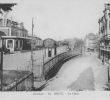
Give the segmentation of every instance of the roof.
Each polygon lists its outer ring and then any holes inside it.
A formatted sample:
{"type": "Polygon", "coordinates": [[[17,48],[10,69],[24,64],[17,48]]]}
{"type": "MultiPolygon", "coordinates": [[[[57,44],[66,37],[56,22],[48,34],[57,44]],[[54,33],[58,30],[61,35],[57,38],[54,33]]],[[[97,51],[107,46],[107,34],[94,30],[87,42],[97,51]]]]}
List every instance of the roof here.
{"type": "Polygon", "coordinates": [[[27,40],[31,39],[29,37],[25,37],[13,36],[2,36],[3,39],[26,39],[24,40],[29,39],[27,40]]]}
{"type": "Polygon", "coordinates": [[[50,38],[46,38],[46,39],[43,40],[45,41],[50,40],[55,42],[55,40],[50,38]]]}
{"type": "Polygon", "coordinates": [[[15,21],[8,19],[6,20],[11,22],[11,27],[15,27],[13,28],[17,27],[16,28],[29,32],[28,31],[25,27],[21,28],[20,26],[16,26],[14,25],[19,25],[21,24],[16,21],[15,21]]]}
{"type": "MultiPolygon", "coordinates": [[[[36,36],[33,36],[33,38],[35,38],[41,40],[42,40],[42,39],[36,36]]],[[[28,35],[29,38],[32,38],[32,36],[33,35],[28,35]]]]}

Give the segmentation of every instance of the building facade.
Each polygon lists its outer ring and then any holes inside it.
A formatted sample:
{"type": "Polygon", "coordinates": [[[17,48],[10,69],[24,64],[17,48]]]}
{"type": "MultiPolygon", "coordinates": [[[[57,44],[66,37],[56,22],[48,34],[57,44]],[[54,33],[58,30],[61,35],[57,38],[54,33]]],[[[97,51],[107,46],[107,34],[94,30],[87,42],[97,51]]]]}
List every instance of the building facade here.
{"type": "MultiPolygon", "coordinates": [[[[47,38],[47,39],[43,40],[43,44],[45,48],[47,48],[48,49],[48,57],[51,57],[52,56],[52,50],[54,52],[53,55],[56,55],[57,54],[57,42],[56,41],[50,38],[47,38]]],[[[46,55],[46,51],[45,51],[45,55],[46,55]]],[[[46,50],[46,49],[45,49],[46,50]]]]}
{"type": "Polygon", "coordinates": [[[18,50],[22,50],[23,48],[23,40],[24,42],[27,38],[28,40],[28,32],[24,27],[23,23],[19,23],[15,21],[12,20],[12,18],[8,18],[8,12],[7,11],[3,11],[1,8],[0,12],[1,10],[0,17],[0,33],[2,33],[1,37],[2,37],[3,42],[3,46],[5,46],[8,50],[9,48],[10,52],[12,52],[18,50]]]}
{"type": "Polygon", "coordinates": [[[110,4],[105,4],[105,8],[103,12],[105,14],[99,19],[98,24],[99,22],[99,35],[100,39],[99,44],[99,58],[103,60],[103,62],[110,63],[110,4]]]}
{"type": "Polygon", "coordinates": [[[97,49],[98,43],[98,36],[92,33],[90,33],[87,35],[86,36],[84,40],[85,44],[85,50],[88,51],[97,51],[98,47],[97,49]]]}
{"type": "Polygon", "coordinates": [[[41,38],[34,36],[34,45],[35,49],[38,49],[43,47],[43,40],[41,38]]]}
{"type": "Polygon", "coordinates": [[[56,41],[52,39],[48,38],[44,40],[43,43],[45,48],[50,48],[54,47],[56,41]]]}
{"type": "Polygon", "coordinates": [[[43,40],[40,38],[36,36],[33,36],[33,42],[32,40],[32,36],[28,36],[30,39],[30,46],[32,42],[32,48],[35,50],[37,50],[43,47],[43,40]]]}

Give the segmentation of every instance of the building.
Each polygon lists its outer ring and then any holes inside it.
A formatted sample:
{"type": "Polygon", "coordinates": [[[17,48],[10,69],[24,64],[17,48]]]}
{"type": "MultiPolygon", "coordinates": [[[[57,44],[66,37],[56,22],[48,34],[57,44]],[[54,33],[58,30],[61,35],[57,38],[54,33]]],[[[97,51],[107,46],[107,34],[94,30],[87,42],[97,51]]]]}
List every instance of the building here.
{"type": "Polygon", "coordinates": [[[110,63],[110,4],[105,4],[105,8],[103,12],[105,14],[99,19],[98,24],[99,22],[99,35],[100,39],[99,44],[99,58],[101,58],[103,62],[105,62],[110,63]]]}
{"type": "MultiPolygon", "coordinates": [[[[52,50],[54,53],[53,54],[56,55],[57,53],[57,42],[54,40],[50,38],[48,38],[44,40],[43,43],[44,47],[48,49],[48,57],[51,57],[52,56],[52,50]]],[[[46,56],[46,52],[45,50],[45,54],[46,56]]]]}
{"type": "Polygon", "coordinates": [[[85,50],[88,51],[97,51],[98,47],[97,49],[98,43],[98,36],[92,33],[90,33],[87,35],[86,36],[84,40],[85,44],[85,50]]]}
{"type": "Polygon", "coordinates": [[[36,49],[42,48],[43,46],[43,40],[41,38],[34,36],[34,45],[36,49]]]}
{"type": "Polygon", "coordinates": [[[23,45],[26,45],[24,44],[23,44],[26,39],[27,41],[28,37],[28,31],[24,28],[24,24],[23,23],[19,23],[15,21],[12,20],[12,18],[8,18],[8,14],[10,9],[12,8],[9,6],[9,9],[7,4],[6,7],[8,9],[4,9],[4,6],[6,5],[0,7],[0,31],[1,37],[3,41],[3,46],[4,46],[12,52],[17,50],[21,50],[23,49],[23,45]]]}
{"type": "Polygon", "coordinates": [[[44,47],[49,48],[55,47],[54,46],[56,41],[52,39],[48,38],[43,41],[44,47]]]}
{"type": "MultiPolygon", "coordinates": [[[[34,50],[39,49],[43,47],[43,40],[40,38],[34,35],[33,38],[33,43],[32,41],[33,47],[34,50]]],[[[30,44],[31,46],[31,42],[32,36],[28,36],[30,39],[30,44]]]]}

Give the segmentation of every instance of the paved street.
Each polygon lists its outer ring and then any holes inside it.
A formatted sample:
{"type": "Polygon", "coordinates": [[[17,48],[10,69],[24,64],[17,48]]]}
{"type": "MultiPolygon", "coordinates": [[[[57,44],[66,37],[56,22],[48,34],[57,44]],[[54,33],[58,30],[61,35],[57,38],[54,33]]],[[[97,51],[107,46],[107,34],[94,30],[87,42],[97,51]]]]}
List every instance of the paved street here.
{"type": "MultiPolygon", "coordinates": [[[[3,69],[6,70],[26,70],[24,71],[28,70],[31,70],[31,53],[29,52],[20,53],[22,52],[17,52],[13,54],[10,54],[4,55],[3,62],[3,69]]],[[[41,67],[43,62],[43,55],[45,54],[45,50],[37,50],[39,51],[34,51],[34,73],[36,73],[36,75],[40,75],[41,71],[41,67]]],[[[57,50],[58,51],[57,54],[59,54],[65,51],[66,49],[66,47],[58,47],[57,50]]],[[[49,58],[50,60],[50,58],[46,56],[48,55],[46,55],[44,59],[45,59],[46,62],[49,58]]],[[[47,49],[46,52],[47,53],[47,49]]],[[[53,58],[53,55],[52,56],[53,58]]]]}
{"type": "Polygon", "coordinates": [[[57,75],[53,78],[47,82],[46,87],[42,90],[45,91],[50,91],[67,90],[74,90],[72,91],[77,90],[104,90],[104,87],[107,82],[107,66],[102,65],[100,60],[97,58],[97,54],[86,54],[80,57],[74,58],[65,63],[61,68],[57,75]]]}

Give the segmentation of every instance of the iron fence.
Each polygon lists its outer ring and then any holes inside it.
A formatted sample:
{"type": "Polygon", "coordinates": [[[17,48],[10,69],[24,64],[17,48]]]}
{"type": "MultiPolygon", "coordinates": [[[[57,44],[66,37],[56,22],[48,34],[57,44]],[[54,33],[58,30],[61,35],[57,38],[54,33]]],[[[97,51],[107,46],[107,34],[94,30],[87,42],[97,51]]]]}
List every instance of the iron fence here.
{"type": "Polygon", "coordinates": [[[43,68],[43,76],[45,76],[54,66],[56,64],[59,62],[64,61],[62,60],[67,59],[73,56],[81,54],[78,52],[77,53],[72,51],[67,51],[69,52],[60,53],[62,54],[57,55],[48,61],[44,63],[43,68]]]}
{"type": "Polygon", "coordinates": [[[2,91],[31,91],[33,87],[33,73],[31,73],[18,80],[16,80],[11,84],[5,87],[4,86],[2,91]]]}

